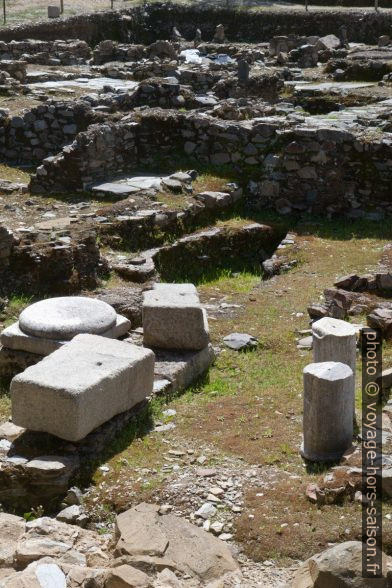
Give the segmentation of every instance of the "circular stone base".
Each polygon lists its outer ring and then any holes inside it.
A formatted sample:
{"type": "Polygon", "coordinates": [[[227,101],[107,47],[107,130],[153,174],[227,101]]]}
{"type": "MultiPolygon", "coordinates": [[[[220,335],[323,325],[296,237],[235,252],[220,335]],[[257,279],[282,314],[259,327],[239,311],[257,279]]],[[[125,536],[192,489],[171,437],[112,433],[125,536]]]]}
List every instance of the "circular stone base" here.
{"type": "Polygon", "coordinates": [[[69,340],[78,334],[100,334],[106,332],[116,324],[116,312],[112,307],[104,302],[95,299],[84,297],[59,297],[40,301],[26,308],[19,317],[19,327],[25,333],[32,336],[60,340],[69,340]]]}

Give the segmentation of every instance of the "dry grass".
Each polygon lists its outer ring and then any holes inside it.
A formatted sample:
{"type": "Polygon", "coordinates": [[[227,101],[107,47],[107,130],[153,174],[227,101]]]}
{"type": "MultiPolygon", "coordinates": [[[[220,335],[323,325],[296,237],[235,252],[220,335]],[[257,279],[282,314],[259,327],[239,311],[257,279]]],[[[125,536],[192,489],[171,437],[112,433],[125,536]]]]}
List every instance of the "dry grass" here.
{"type": "Polygon", "coordinates": [[[0,180],[6,180],[18,183],[28,183],[30,180],[30,175],[25,171],[19,168],[15,167],[7,166],[9,165],[0,164],[0,180]]]}

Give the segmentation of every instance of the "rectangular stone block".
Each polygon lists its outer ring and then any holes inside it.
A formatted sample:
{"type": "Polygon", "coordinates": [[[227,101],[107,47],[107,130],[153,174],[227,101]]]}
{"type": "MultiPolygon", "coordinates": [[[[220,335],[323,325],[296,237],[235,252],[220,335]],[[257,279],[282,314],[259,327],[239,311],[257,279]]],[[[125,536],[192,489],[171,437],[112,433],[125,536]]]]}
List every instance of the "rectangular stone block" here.
{"type": "Polygon", "coordinates": [[[49,19],[58,18],[60,17],[60,7],[53,5],[49,5],[48,8],[48,17],[49,19]]]}
{"type": "Polygon", "coordinates": [[[154,289],[144,292],[143,297],[143,329],[144,345],[165,349],[177,349],[200,350],[207,346],[209,341],[209,332],[206,311],[201,307],[196,287],[192,284],[155,284],[154,289]]]}
{"type": "Polygon", "coordinates": [[[127,343],[95,335],[77,335],[74,339],[35,365],[28,368],[12,380],[10,389],[12,405],[12,419],[15,424],[28,429],[50,433],[60,438],[74,442],[80,441],[90,432],[119,413],[125,412],[152,394],[153,386],[155,356],[152,351],[127,343]]]}

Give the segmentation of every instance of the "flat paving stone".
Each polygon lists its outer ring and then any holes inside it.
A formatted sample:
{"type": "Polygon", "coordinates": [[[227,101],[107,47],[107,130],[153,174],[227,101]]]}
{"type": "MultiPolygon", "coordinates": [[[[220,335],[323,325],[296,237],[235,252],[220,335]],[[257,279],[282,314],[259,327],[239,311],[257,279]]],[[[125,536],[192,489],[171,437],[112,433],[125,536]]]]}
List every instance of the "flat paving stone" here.
{"type": "Polygon", "coordinates": [[[124,197],[130,195],[139,191],[136,187],[121,183],[107,182],[109,183],[105,183],[93,186],[91,189],[94,193],[95,192],[106,194],[122,196],[124,197]]]}
{"type": "Polygon", "coordinates": [[[44,337],[48,339],[69,340],[78,334],[84,333],[93,334],[101,334],[115,326],[116,322],[116,312],[112,307],[101,301],[85,297],[60,297],[40,301],[26,308],[20,315],[19,324],[20,329],[27,334],[38,337],[44,337]]]}

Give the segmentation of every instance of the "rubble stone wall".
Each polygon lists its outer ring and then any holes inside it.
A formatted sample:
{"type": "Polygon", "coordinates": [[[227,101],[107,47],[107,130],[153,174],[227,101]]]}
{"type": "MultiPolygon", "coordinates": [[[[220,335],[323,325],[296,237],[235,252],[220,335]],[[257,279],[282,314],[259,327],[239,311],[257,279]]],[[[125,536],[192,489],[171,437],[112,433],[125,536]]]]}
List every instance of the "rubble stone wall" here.
{"type": "Polygon", "coordinates": [[[135,124],[131,122],[122,124],[109,123],[90,127],[88,131],[78,134],[73,143],[65,148],[62,152],[55,157],[44,160],[43,165],[37,168],[37,173],[31,184],[31,188],[33,192],[45,191],[47,189],[51,191],[65,191],[82,189],[88,184],[120,173],[135,166],[137,161],[137,156],[135,124]],[[52,175],[55,169],[67,175],[63,178],[52,175]]]}
{"type": "Polygon", "coordinates": [[[72,102],[68,101],[49,101],[44,104],[40,105],[29,111],[10,117],[5,110],[0,112],[0,156],[2,160],[15,164],[25,164],[40,163],[44,157],[57,154],[63,146],[71,142],[78,132],[86,130],[89,125],[97,119],[97,114],[93,112],[87,102],[83,101],[72,102]]]}
{"type": "Polygon", "coordinates": [[[370,8],[366,12],[362,9],[343,12],[330,10],[326,11],[314,10],[307,12],[288,8],[284,11],[280,9],[258,12],[240,11],[231,9],[182,5],[163,3],[157,3],[120,11],[112,11],[81,15],[65,19],[59,19],[7,28],[0,30],[0,40],[7,42],[14,40],[37,39],[46,41],[62,39],[80,39],[93,46],[106,39],[128,42],[148,44],[158,39],[170,39],[173,25],[177,27],[186,39],[190,40],[194,38],[196,28],[201,28],[203,40],[210,41],[213,37],[216,25],[221,24],[225,26],[228,39],[232,41],[251,42],[267,41],[277,35],[300,34],[313,35],[315,30],[321,36],[336,32],[343,23],[347,28],[349,41],[376,43],[379,36],[390,33],[392,22],[392,15],[388,12],[376,12],[370,8]]]}
{"type": "Polygon", "coordinates": [[[362,9],[349,11],[313,10],[308,12],[296,10],[271,10],[258,12],[240,11],[223,8],[201,8],[195,5],[161,4],[147,5],[146,11],[135,9],[129,12],[133,18],[128,21],[132,42],[149,43],[158,38],[170,39],[172,27],[176,26],[184,37],[189,40],[194,38],[196,28],[201,28],[203,40],[209,41],[214,37],[215,27],[219,24],[224,24],[227,37],[230,41],[247,42],[268,41],[276,35],[300,34],[309,37],[316,32],[321,36],[338,32],[339,27],[343,25],[347,27],[349,41],[376,43],[379,35],[390,34],[392,23],[392,14],[384,12],[376,13],[373,9],[366,12],[362,9]]]}
{"type": "Polygon", "coordinates": [[[285,212],[292,210],[314,212],[345,212],[356,216],[358,209],[371,209],[379,205],[388,212],[392,212],[391,186],[392,176],[392,142],[382,135],[376,138],[357,136],[334,127],[316,128],[291,124],[278,117],[238,122],[217,120],[206,115],[168,110],[152,109],[145,113],[129,117],[129,122],[96,125],[78,136],[75,141],[56,157],[45,160],[32,180],[31,189],[35,192],[66,191],[85,188],[87,184],[96,182],[125,171],[131,172],[178,165],[178,161],[188,159],[190,165],[200,164],[221,166],[228,165],[243,177],[244,184],[249,183],[251,193],[248,203],[255,208],[270,208],[285,212]]]}
{"type": "Polygon", "coordinates": [[[37,39],[41,41],[51,41],[73,39],[79,39],[84,41],[93,46],[101,41],[106,39],[121,40],[127,41],[127,33],[121,13],[116,11],[108,11],[80,15],[62,19],[51,19],[32,24],[28,23],[11,27],[2,28],[0,32],[0,40],[4,41],[8,43],[12,41],[23,41],[27,39],[37,39]]]}
{"type": "Polygon", "coordinates": [[[53,64],[70,65],[78,63],[83,63],[92,57],[92,51],[88,44],[84,41],[77,40],[55,41],[30,40],[7,42],[0,41],[0,61],[9,60],[19,60],[21,59],[30,63],[45,65],[46,64],[53,64]],[[55,62],[50,60],[56,60],[55,62]]]}
{"type": "Polygon", "coordinates": [[[58,241],[41,241],[39,234],[31,235],[27,238],[20,238],[4,227],[0,226],[0,295],[6,295],[12,292],[37,293],[67,293],[78,292],[85,288],[95,288],[98,283],[98,275],[100,268],[104,264],[101,260],[95,232],[89,229],[74,232],[68,242],[58,241]]]}

